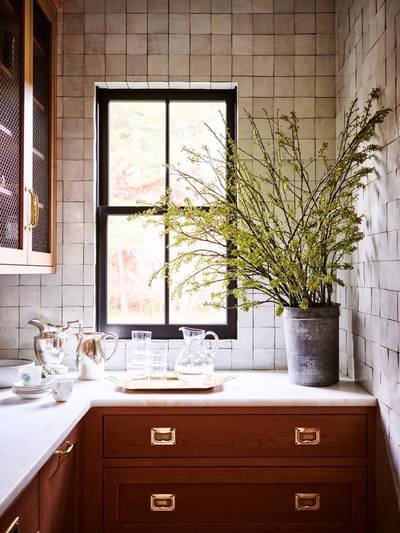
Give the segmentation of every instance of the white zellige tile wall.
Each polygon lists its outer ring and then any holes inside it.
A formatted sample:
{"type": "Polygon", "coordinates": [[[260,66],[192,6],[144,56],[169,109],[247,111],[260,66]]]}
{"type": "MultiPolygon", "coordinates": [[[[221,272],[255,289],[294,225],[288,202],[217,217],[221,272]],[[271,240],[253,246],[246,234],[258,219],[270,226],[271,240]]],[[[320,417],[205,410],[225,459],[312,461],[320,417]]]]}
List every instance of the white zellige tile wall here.
{"type": "Polygon", "coordinates": [[[400,248],[399,244],[400,216],[400,133],[399,125],[400,95],[400,0],[339,0],[337,4],[336,40],[337,52],[337,128],[340,132],[343,122],[343,111],[357,91],[363,102],[372,88],[379,87],[382,95],[377,105],[390,107],[393,111],[378,132],[377,141],[384,147],[372,163],[378,172],[370,177],[358,201],[359,212],[364,215],[363,231],[365,235],[353,257],[354,269],[347,279],[347,288],[338,290],[339,299],[342,305],[342,335],[341,344],[343,361],[347,358],[350,373],[378,398],[380,418],[378,426],[377,449],[377,533],[393,533],[399,531],[400,517],[400,369],[399,365],[400,321],[400,248]]]}
{"type": "MultiPolygon", "coordinates": [[[[65,0],[59,16],[58,71],[58,265],[56,274],[38,276],[0,276],[0,355],[32,356],[33,329],[26,324],[30,317],[41,314],[57,322],[80,318],[88,329],[94,326],[95,201],[93,148],[94,136],[93,109],[95,83],[132,83],[219,82],[237,83],[239,96],[239,142],[249,150],[253,149],[248,125],[244,119],[244,108],[260,118],[265,107],[269,112],[295,110],[301,119],[303,142],[306,153],[313,154],[317,145],[326,140],[334,144],[335,124],[334,35],[334,0],[65,0]]],[[[252,312],[239,314],[239,334],[237,340],[222,342],[217,357],[217,368],[285,368],[286,362],[281,325],[269,304],[252,312]]],[[[112,363],[123,366],[125,343],[121,343],[120,353],[112,363]]],[[[171,342],[171,363],[177,351],[178,342],[171,342]]]]}

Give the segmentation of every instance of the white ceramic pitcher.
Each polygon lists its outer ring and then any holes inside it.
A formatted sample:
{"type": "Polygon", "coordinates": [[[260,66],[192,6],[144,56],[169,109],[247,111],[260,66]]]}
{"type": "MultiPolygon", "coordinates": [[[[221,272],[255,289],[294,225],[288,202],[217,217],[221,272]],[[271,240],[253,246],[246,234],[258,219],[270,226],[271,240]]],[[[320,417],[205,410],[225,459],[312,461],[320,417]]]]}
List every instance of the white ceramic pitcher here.
{"type": "Polygon", "coordinates": [[[82,332],[78,334],[78,344],[76,352],[80,380],[93,380],[104,378],[105,363],[113,356],[117,349],[118,345],[118,336],[113,333],[92,332],[88,333],[82,332]],[[114,339],[114,346],[110,355],[106,355],[106,353],[103,342],[108,339],[114,339]]]}

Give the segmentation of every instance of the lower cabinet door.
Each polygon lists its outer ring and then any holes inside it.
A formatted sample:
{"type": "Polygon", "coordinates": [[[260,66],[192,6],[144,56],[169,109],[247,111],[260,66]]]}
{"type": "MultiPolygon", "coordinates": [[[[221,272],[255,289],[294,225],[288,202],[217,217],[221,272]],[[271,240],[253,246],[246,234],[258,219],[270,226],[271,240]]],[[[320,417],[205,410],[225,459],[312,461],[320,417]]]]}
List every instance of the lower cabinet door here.
{"type": "Polygon", "coordinates": [[[5,513],[0,518],[0,533],[37,533],[39,530],[39,484],[38,477],[35,477],[34,479],[5,513]]]}
{"type": "Polygon", "coordinates": [[[144,467],[140,468],[104,468],[104,531],[108,533],[118,532],[163,533],[265,532],[328,533],[364,533],[366,529],[366,472],[364,468],[315,468],[272,467],[252,468],[233,467],[195,468],[144,467]]]}
{"type": "Polygon", "coordinates": [[[79,529],[78,519],[79,494],[79,487],[80,483],[79,474],[79,443],[78,441],[79,429],[78,425],[69,435],[59,448],[40,471],[40,533],[77,533],[79,529]]]}

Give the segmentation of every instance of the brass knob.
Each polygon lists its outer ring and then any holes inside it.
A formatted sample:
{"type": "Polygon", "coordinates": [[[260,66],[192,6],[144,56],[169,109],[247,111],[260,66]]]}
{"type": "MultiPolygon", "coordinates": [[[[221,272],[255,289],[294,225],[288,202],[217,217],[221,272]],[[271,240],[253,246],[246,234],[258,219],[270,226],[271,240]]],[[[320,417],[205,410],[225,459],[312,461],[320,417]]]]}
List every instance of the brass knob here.
{"type": "Polygon", "coordinates": [[[295,427],[295,445],[320,445],[320,429],[313,427],[295,427]]]}
{"type": "Polygon", "coordinates": [[[151,429],[151,445],[176,445],[176,429],[169,427],[156,427],[151,429]]]}
{"type": "Polygon", "coordinates": [[[316,511],[320,509],[320,494],[316,493],[295,493],[295,507],[296,511],[316,511]]]}
{"type": "Polygon", "coordinates": [[[175,511],[175,494],[151,494],[150,499],[150,507],[151,511],[158,512],[168,512],[175,511]]]}

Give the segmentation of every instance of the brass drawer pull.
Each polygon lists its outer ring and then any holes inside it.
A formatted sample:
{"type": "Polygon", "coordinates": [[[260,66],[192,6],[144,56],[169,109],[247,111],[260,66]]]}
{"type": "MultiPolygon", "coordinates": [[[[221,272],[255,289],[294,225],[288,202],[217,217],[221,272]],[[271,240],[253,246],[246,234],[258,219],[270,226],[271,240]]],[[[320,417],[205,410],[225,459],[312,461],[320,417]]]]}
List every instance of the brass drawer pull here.
{"type": "Polygon", "coordinates": [[[18,532],[19,520],[20,520],[19,516],[17,516],[5,531],[4,533],[16,533],[18,532]]]}
{"type": "Polygon", "coordinates": [[[295,427],[295,445],[320,445],[320,428],[304,427],[295,427]]]}
{"type": "Polygon", "coordinates": [[[169,427],[156,427],[151,429],[151,445],[176,445],[176,429],[169,427]]]}
{"type": "Polygon", "coordinates": [[[320,509],[320,494],[316,493],[295,493],[295,507],[296,511],[316,511],[320,509]]]}
{"type": "Polygon", "coordinates": [[[65,444],[65,449],[63,450],[57,450],[54,452],[56,455],[63,456],[68,454],[72,452],[72,450],[74,447],[74,443],[69,442],[71,441],[66,441],[65,444]]]}
{"type": "Polygon", "coordinates": [[[150,505],[151,511],[162,512],[175,511],[175,494],[151,494],[150,501],[150,505]]]}

